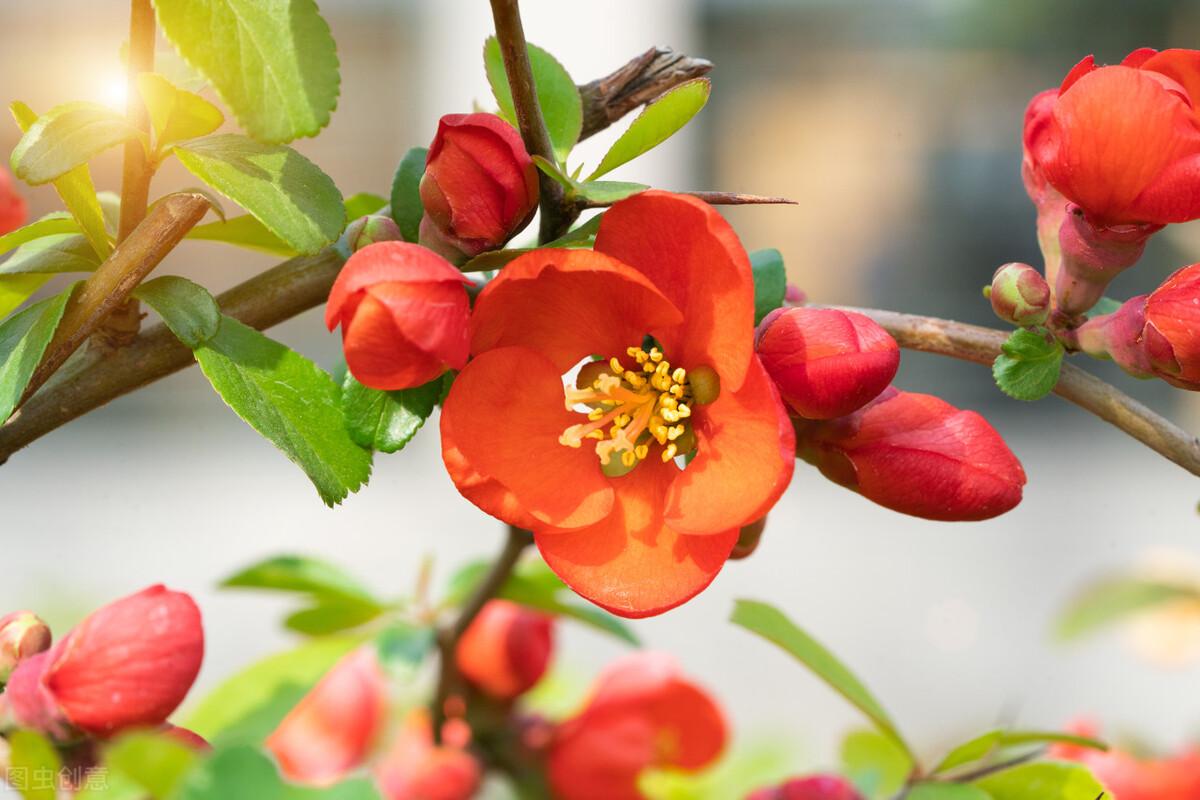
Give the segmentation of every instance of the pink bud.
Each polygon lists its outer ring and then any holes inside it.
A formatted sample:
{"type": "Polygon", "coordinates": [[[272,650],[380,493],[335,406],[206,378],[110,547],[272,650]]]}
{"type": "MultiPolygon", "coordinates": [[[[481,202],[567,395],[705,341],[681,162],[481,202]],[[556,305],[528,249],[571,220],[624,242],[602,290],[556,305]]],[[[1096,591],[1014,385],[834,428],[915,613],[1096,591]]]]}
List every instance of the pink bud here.
{"type": "Polygon", "coordinates": [[[529,690],[539,681],[546,670],[553,651],[554,633],[554,618],[505,600],[493,600],[487,603],[459,641],[456,659],[459,670],[469,681],[491,697],[503,700],[513,699],[529,690]]]}
{"type": "Polygon", "coordinates": [[[1051,292],[1045,278],[1032,266],[1019,263],[1010,263],[1002,266],[995,272],[989,293],[989,297],[993,310],[1000,319],[1019,326],[1031,326],[1044,324],[1050,312],[1051,292]]]}
{"type": "Polygon", "coordinates": [[[775,382],[783,398],[798,415],[810,419],[829,419],[851,413],[866,404],[887,387],[896,374],[900,358],[898,345],[892,337],[874,321],[858,313],[819,308],[790,308],[773,311],[762,321],[757,334],[757,352],[765,368],[775,382]]]}
{"type": "Polygon", "coordinates": [[[851,782],[837,775],[816,775],[791,779],[778,786],[758,790],[747,796],[746,800],[863,800],[862,796],[851,782]]]}
{"type": "Polygon", "coordinates": [[[403,241],[403,236],[397,224],[391,217],[380,214],[362,216],[348,225],[344,234],[344,239],[351,252],[356,252],[374,243],[385,241],[403,241]]]}
{"type": "Polygon", "coordinates": [[[30,611],[20,611],[0,617],[0,684],[5,683],[19,662],[50,648],[52,638],[50,628],[30,611]]]}
{"type": "Polygon", "coordinates": [[[377,783],[387,800],[469,800],[475,796],[481,781],[482,771],[477,761],[464,750],[453,746],[437,746],[433,743],[431,727],[427,714],[415,711],[408,718],[384,756],[373,767],[377,783]]]}
{"type": "Polygon", "coordinates": [[[1155,371],[1148,357],[1145,343],[1147,295],[1141,295],[1126,302],[1115,312],[1090,319],[1080,327],[1067,333],[1076,348],[1096,358],[1110,359],[1128,373],[1139,378],[1152,378],[1155,371]]]}
{"type": "Polygon", "coordinates": [[[21,227],[26,223],[28,215],[26,201],[16,189],[12,178],[6,169],[0,166],[0,235],[6,234],[21,227]]]}

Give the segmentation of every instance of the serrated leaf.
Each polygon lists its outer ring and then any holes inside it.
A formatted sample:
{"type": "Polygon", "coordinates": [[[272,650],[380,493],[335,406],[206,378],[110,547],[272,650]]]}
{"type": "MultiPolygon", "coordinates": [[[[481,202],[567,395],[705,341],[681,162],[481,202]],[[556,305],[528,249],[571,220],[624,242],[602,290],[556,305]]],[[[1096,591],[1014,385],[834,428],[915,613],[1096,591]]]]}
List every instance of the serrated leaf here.
{"type": "Polygon", "coordinates": [[[1002,346],[1002,352],[993,362],[993,376],[998,387],[1006,394],[1018,400],[1033,401],[1040,399],[1052,392],[1058,380],[1065,350],[1059,342],[1032,329],[1021,329],[1014,332],[1002,346]]]}
{"type": "Polygon", "coordinates": [[[974,785],[983,790],[994,800],[1098,800],[1106,790],[1084,766],[1062,763],[1042,762],[1016,766],[977,780],[974,785]]]}
{"type": "Polygon", "coordinates": [[[352,195],[345,200],[345,208],[346,222],[348,223],[364,216],[375,214],[384,208],[389,203],[386,199],[377,195],[363,192],[352,195]]]}
{"type": "Polygon", "coordinates": [[[798,660],[868,717],[882,734],[890,738],[912,759],[911,751],[885,710],[855,675],[831,652],[796,625],[777,609],[766,603],[743,599],[737,601],[730,621],[776,644],[798,660]]]}
{"type": "Polygon", "coordinates": [[[787,279],[785,265],[781,252],[774,248],[758,250],[749,255],[755,289],[755,322],[756,326],[772,311],[782,306],[785,300],[787,279]]]}
{"type": "Polygon", "coordinates": [[[889,800],[903,787],[912,772],[914,764],[911,757],[889,737],[872,730],[850,732],[841,743],[840,754],[842,771],[868,800],[889,800]]]}
{"type": "Polygon", "coordinates": [[[236,413],[305,471],[327,505],[335,505],[368,481],[371,465],[370,453],[351,440],[342,423],[339,388],[327,374],[309,360],[228,316],[223,317],[217,334],[194,352],[208,381],[236,413]]]}
{"type": "Polygon", "coordinates": [[[196,752],[178,740],[165,735],[146,732],[134,732],[125,734],[104,749],[103,766],[111,771],[116,771],[136,784],[152,798],[169,798],[200,759],[196,752]]]}
{"type": "MultiPolygon", "coordinates": [[[[582,129],[583,116],[582,101],[578,88],[568,72],[555,58],[542,48],[529,43],[528,53],[537,96],[556,157],[560,161],[564,161],[578,140],[582,129]]],[[[502,114],[508,121],[516,126],[516,116],[510,87],[498,41],[493,35],[485,41],[484,56],[487,77],[502,114]]]]}
{"type": "Polygon", "coordinates": [[[660,144],[686,125],[706,105],[711,89],[710,82],[705,78],[698,78],[680,84],[644,108],[626,131],[614,142],[597,167],[586,180],[591,181],[636,158],[660,144]]]}
{"type": "Polygon", "coordinates": [[[339,64],[333,37],[314,0],[155,0],[159,24],[166,36],[189,64],[205,75],[244,128],[255,139],[273,144],[315,135],[329,123],[340,91],[339,64]]]}
{"type": "Polygon", "coordinates": [[[321,598],[376,602],[371,591],[354,577],[336,565],[320,559],[294,555],[281,555],[264,560],[244,569],[222,581],[220,586],[224,588],[248,588],[308,594],[321,598]]]}
{"type": "Polygon", "coordinates": [[[424,173],[428,148],[412,148],[403,157],[394,174],[391,192],[391,214],[400,229],[405,241],[413,243],[418,241],[420,222],[424,212],[419,192],[419,184],[424,173]]]}
{"type": "Polygon", "coordinates": [[[424,385],[405,390],[383,391],[364,386],[348,372],[344,379],[342,390],[342,410],[350,437],[360,446],[387,453],[399,452],[415,436],[444,394],[447,383],[443,375],[424,385]]]}
{"type": "Polygon", "coordinates": [[[1072,640],[1162,604],[1187,599],[1200,603],[1200,591],[1191,586],[1134,578],[1120,577],[1095,583],[1073,599],[1058,621],[1056,627],[1056,635],[1061,640],[1072,640]]]}
{"type": "Polygon", "coordinates": [[[298,251],[283,241],[258,220],[248,214],[225,220],[196,226],[187,233],[186,238],[190,239],[221,242],[257,251],[289,258],[299,255],[298,251]]]}
{"type": "MultiPolygon", "coordinates": [[[[56,179],[53,184],[65,206],[78,223],[100,259],[107,258],[112,250],[99,201],[88,167],[83,164],[56,179]]],[[[28,132],[39,116],[23,103],[18,101],[10,104],[10,111],[22,133],[28,132]]]]}
{"type": "Polygon", "coordinates": [[[927,783],[922,783],[914,786],[906,795],[906,800],[991,800],[991,795],[977,787],[965,784],[927,783]]]}
{"type": "Polygon", "coordinates": [[[74,287],[64,292],[35,304],[4,321],[0,326],[0,422],[7,420],[18,403],[55,332],[74,287]]]}
{"type": "Polygon", "coordinates": [[[5,773],[6,782],[26,800],[56,800],[62,765],[58,752],[50,741],[41,734],[31,730],[17,730],[8,735],[9,750],[5,773]]]}
{"type": "Polygon", "coordinates": [[[0,237],[0,256],[20,246],[44,237],[54,235],[79,234],[80,230],[77,222],[64,212],[49,215],[0,237]]]}
{"type": "Polygon", "coordinates": [[[217,302],[207,290],[191,281],[178,276],[162,276],[143,283],[133,292],[134,296],[145,302],[159,314],[172,333],[190,348],[194,349],[217,334],[221,321],[221,313],[217,302]]]}
{"type": "Polygon", "coordinates": [[[77,234],[54,234],[45,236],[22,245],[6,260],[0,263],[0,275],[36,274],[53,274],[94,271],[100,263],[85,237],[77,234]]]}
{"type": "Polygon", "coordinates": [[[224,116],[218,108],[195,93],[178,88],[161,75],[153,73],[140,73],[137,78],[139,92],[149,115],[155,136],[155,147],[160,153],[174,143],[207,135],[218,129],[224,123],[224,116]]]}
{"type": "Polygon", "coordinates": [[[243,136],[224,134],[195,140],[176,146],[175,153],[186,168],[206,183],[242,206],[277,236],[300,253],[311,254],[334,241],[345,227],[345,210],[341,194],[331,179],[313,163],[290,147],[260,143],[243,136]]]}
{"type": "Polygon", "coordinates": [[[127,122],[123,115],[100,104],[79,101],[58,105],[38,118],[20,140],[11,155],[10,164],[15,175],[31,185],[38,185],[55,180],[107,149],[139,137],[141,133],[127,122]]]}

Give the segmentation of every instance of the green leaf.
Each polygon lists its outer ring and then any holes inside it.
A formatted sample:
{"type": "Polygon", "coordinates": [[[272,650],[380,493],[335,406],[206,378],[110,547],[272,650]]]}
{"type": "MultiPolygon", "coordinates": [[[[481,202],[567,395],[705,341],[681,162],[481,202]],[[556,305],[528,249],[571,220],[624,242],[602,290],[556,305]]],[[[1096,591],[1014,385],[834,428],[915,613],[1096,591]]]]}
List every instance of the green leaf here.
{"type": "Polygon", "coordinates": [[[379,617],[385,609],[380,605],[358,601],[340,600],[323,600],[314,606],[294,612],[285,619],[285,626],[289,629],[308,636],[318,636],[336,633],[356,628],[379,617]]]}
{"type": "Polygon", "coordinates": [[[1063,763],[1041,762],[1018,766],[990,775],[975,782],[976,786],[983,790],[994,800],[1098,800],[1105,791],[1104,787],[1082,766],[1063,763]]]}
{"type": "Polygon", "coordinates": [[[326,561],[308,557],[292,555],[280,555],[257,563],[237,573],[221,582],[221,588],[247,588],[307,594],[324,599],[337,599],[376,603],[373,593],[354,577],[337,566],[326,561]]]}
{"type": "Polygon", "coordinates": [[[86,238],[77,234],[54,234],[45,236],[22,245],[6,260],[0,264],[0,275],[36,274],[52,274],[94,271],[100,263],[86,238]]]}
{"type": "Polygon", "coordinates": [[[993,366],[993,376],[998,387],[1006,394],[1018,400],[1033,401],[1040,399],[1052,392],[1058,380],[1064,353],[1063,346],[1056,340],[1035,330],[1021,329],[1014,332],[1002,346],[1002,354],[995,359],[993,366]]]}
{"type": "Polygon", "coordinates": [[[18,403],[55,332],[74,287],[64,292],[35,304],[4,321],[0,326],[0,421],[7,420],[18,403]]]}
{"type": "Polygon", "coordinates": [[[910,755],[891,738],[871,730],[851,732],[842,742],[840,753],[842,770],[868,800],[889,800],[903,787],[913,769],[914,764],[910,755]]]}
{"type": "Polygon", "coordinates": [[[755,325],[759,324],[767,314],[783,305],[785,299],[787,278],[784,261],[781,253],[776,249],[762,249],[749,254],[755,289],[755,325]]]}
{"type": "Polygon", "coordinates": [[[253,216],[245,215],[197,226],[187,233],[186,238],[191,239],[222,242],[287,258],[293,257],[299,254],[297,250],[286,243],[253,216]]]}
{"type": "Polygon", "coordinates": [[[62,765],[58,752],[50,741],[40,734],[31,730],[18,730],[9,735],[8,742],[10,749],[5,777],[9,785],[19,793],[24,800],[56,800],[62,765]]]}
{"type": "Polygon", "coordinates": [[[221,321],[221,313],[216,301],[208,291],[192,281],[176,276],[162,276],[143,283],[133,292],[134,296],[145,302],[159,314],[172,333],[190,348],[195,349],[217,334],[221,321]]]}
{"type": "MultiPolygon", "coordinates": [[[[104,217],[88,167],[81,165],[58,178],[53,183],[65,206],[78,223],[101,260],[108,257],[112,250],[105,224],[104,217]]],[[[26,104],[19,102],[10,103],[10,112],[23,132],[27,132],[39,118],[26,104]]]]}
{"type": "Polygon", "coordinates": [[[206,76],[246,131],[261,142],[279,143],[316,134],[329,123],[340,91],[339,64],[333,37],[314,0],[155,0],[158,22],[169,40],[189,64],[206,76]]]}
{"type": "Polygon", "coordinates": [[[424,212],[419,193],[419,185],[424,172],[428,152],[427,148],[412,148],[404,156],[398,166],[393,179],[391,194],[391,214],[406,241],[414,243],[418,240],[420,222],[424,212]]]}
{"type": "Polygon", "coordinates": [[[10,165],[15,175],[31,185],[39,185],[55,180],[107,149],[140,136],[140,132],[128,123],[123,115],[100,104],[77,101],[57,106],[37,119],[18,143],[11,156],[10,165]]]}
{"type": "Polygon", "coordinates": [[[313,639],[294,649],[267,657],[229,678],[206,696],[187,717],[183,725],[213,743],[232,741],[262,741],[282,720],[295,705],[336,662],[364,641],[359,635],[313,639]]]}
{"type": "MultiPolygon", "coordinates": [[[[578,140],[582,129],[583,116],[582,101],[578,88],[569,74],[555,58],[542,48],[529,44],[528,53],[537,96],[556,157],[560,161],[564,161],[578,140]]],[[[510,123],[516,125],[516,116],[510,87],[498,41],[494,36],[487,39],[484,49],[485,67],[488,79],[502,114],[510,123]]]]}
{"type": "Polygon", "coordinates": [[[609,181],[592,181],[594,182],[575,183],[577,195],[595,205],[610,205],[648,189],[648,185],[631,182],[609,181]]]}
{"type": "Polygon", "coordinates": [[[964,784],[925,783],[916,785],[906,794],[906,800],[991,800],[991,796],[986,792],[974,786],[964,784]]]}
{"type": "Polygon", "coordinates": [[[441,376],[426,384],[406,390],[384,391],[363,386],[347,371],[342,388],[342,408],[346,427],[352,440],[361,446],[386,453],[393,453],[403,449],[423,425],[445,393],[448,383],[445,376],[441,376]]]}
{"type": "Polygon", "coordinates": [[[162,75],[151,73],[140,73],[138,77],[138,89],[151,121],[155,136],[155,147],[161,154],[170,144],[207,135],[218,129],[224,123],[224,116],[218,108],[195,93],[178,88],[162,75]]]}
{"type": "Polygon", "coordinates": [[[371,468],[371,454],[353,442],[344,428],[340,407],[340,390],[330,376],[306,358],[230,317],[224,316],[216,335],[194,351],[202,371],[225,402],[248,424],[273,443],[308,474],[326,504],[333,506],[368,481],[371,468]]]}
{"type": "Polygon", "coordinates": [[[77,222],[67,214],[55,213],[29,224],[0,237],[0,254],[6,253],[22,245],[50,235],[75,234],[81,233],[77,222]]]}
{"type": "Polygon", "coordinates": [[[736,601],[731,621],[776,644],[797,659],[867,716],[885,736],[889,737],[912,759],[911,750],[899,733],[885,710],[858,678],[827,649],[792,622],[779,610],[765,603],[745,599],[736,601]]]}
{"type": "Polygon", "coordinates": [[[1200,593],[1194,587],[1132,578],[1120,577],[1099,582],[1089,587],[1072,601],[1059,620],[1056,626],[1057,637],[1063,641],[1075,639],[1159,605],[1183,599],[1200,602],[1200,593]]]}
{"type": "Polygon", "coordinates": [[[377,195],[366,192],[354,194],[345,200],[346,223],[348,223],[364,216],[375,214],[384,208],[389,203],[386,199],[377,195]]]}
{"type": "Polygon", "coordinates": [[[0,275],[0,320],[5,318],[24,303],[44,285],[53,276],[46,274],[20,274],[16,275],[0,275]]]}
{"type": "Polygon", "coordinates": [[[376,636],[375,644],[381,663],[393,667],[414,670],[419,667],[436,643],[434,629],[429,626],[415,626],[400,620],[396,620],[376,636]]]}
{"type": "Polygon", "coordinates": [[[319,788],[309,788],[285,783],[271,759],[260,751],[246,744],[217,749],[213,754],[189,774],[172,800],[381,800],[378,791],[367,778],[344,781],[335,785],[319,788]]]}
{"type": "Polygon", "coordinates": [[[1050,731],[1019,731],[993,730],[971,739],[953,748],[934,769],[931,774],[944,773],[965,765],[979,761],[995,753],[1002,748],[1031,744],[1066,743],[1081,747],[1104,751],[1108,749],[1106,744],[1098,740],[1073,734],[1050,731]]]}
{"type": "Polygon", "coordinates": [[[646,107],[609,149],[596,169],[586,180],[591,181],[636,158],[660,144],[686,125],[706,104],[712,86],[707,78],[697,78],[678,85],[646,107]]]}
{"type": "Polygon", "coordinates": [[[168,798],[200,759],[195,751],[177,740],[165,735],[145,732],[127,733],[104,750],[104,766],[120,773],[134,782],[153,798],[168,798]]]}
{"type": "Polygon", "coordinates": [[[263,144],[243,136],[224,134],[195,140],[176,146],[175,153],[185,167],[202,180],[243,207],[278,237],[301,253],[314,253],[337,238],[345,226],[345,210],[341,194],[331,179],[313,163],[288,146],[263,144]]]}

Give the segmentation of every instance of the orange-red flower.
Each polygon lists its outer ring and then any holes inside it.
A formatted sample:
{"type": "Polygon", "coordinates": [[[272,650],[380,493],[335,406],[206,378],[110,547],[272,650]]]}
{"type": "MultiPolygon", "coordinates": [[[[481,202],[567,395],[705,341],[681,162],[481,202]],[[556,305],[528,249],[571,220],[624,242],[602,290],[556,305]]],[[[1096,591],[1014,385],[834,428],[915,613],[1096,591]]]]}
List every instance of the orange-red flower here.
{"type": "Polygon", "coordinates": [[[24,225],[27,219],[27,205],[22,195],[17,192],[11,176],[6,169],[0,166],[0,235],[4,235],[24,225]]]}
{"type": "Polygon", "coordinates": [[[554,621],[551,617],[506,600],[492,600],[487,603],[457,643],[456,660],[460,672],[473,684],[491,697],[503,700],[515,698],[532,688],[545,673],[553,652],[554,638],[554,621]]]}
{"type": "Polygon", "coordinates": [[[1193,390],[1200,390],[1200,264],[1193,264],[1174,273],[1146,299],[1145,316],[1144,344],[1149,362],[1156,373],[1178,387],[1193,390]]]}
{"type": "Polygon", "coordinates": [[[615,613],[633,617],[659,613],[688,600],[711,582],[732,550],[740,527],[762,516],[779,497],[793,474],[793,436],[783,404],[753,351],[753,284],[747,255],[729,225],[710,206],[690,197],[651,190],[617,203],[603,216],[594,250],[539,250],[512,261],[479,296],[471,321],[471,361],[456,380],[444,406],[441,422],[444,463],[461,493],[484,510],[512,524],[532,529],[544,559],[576,592],[615,613]],[[594,354],[603,360],[585,363],[573,385],[564,388],[563,376],[594,354]],[[695,454],[685,469],[675,463],[684,454],[695,454]]]}
{"type": "Polygon", "coordinates": [[[434,745],[431,724],[427,713],[419,710],[410,714],[401,727],[396,737],[380,760],[374,764],[372,770],[383,796],[389,800],[469,800],[475,796],[482,778],[482,770],[478,762],[461,747],[466,743],[434,745]]]}
{"type": "Polygon", "coordinates": [[[283,774],[292,780],[318,785],[332,784],[365,761],[385,721],[388,693],[387,681],[372,647],[365,647],[351,653],[336,664],[290,712],[265,742],[266,747],[277,757],[283,774]]]}
{"type": "MultiPolygon", "coordinates": [[[[1067,744],[1054,745],[1050,752],[1051,757],[1080,762],[1086,766],[1116,800],[1194,800],[1200,796],[1200,749],[1193,747],[1169,758],[1139,758],[1118,748],[1104,752],[1067,744]]],[[[1088,722],[1078,722],[1071,726],[1073,731],[1083,736],[1095,736],[1097,726],[1088,722]]]]}
{"type": "Polygon", "coordinates": [[[547,754],[547,776],[555,796],[561,800],[640,800],[643,796],[637,789],[638,776],[648,768],[668,768],[697,772],[717,759],[723,750],[727,739],[727,727],[721,710],[705,690],[685,678],[672,658],[660,653],[637,653],[613,663],[600,675],[589,703],[581,713],[561,724],[554,734],[547,754]]]}
{"type": "Polygon", "coordinates": [[[1073,68],[1055,94],[1036,96],[1027,115],[1025,137],[1028,165],[1027,184],[1037,186],[1043,179],[1078,206],[1098,225],[1163,224],[1200,218],[1200,51],[1176,49],[1159,52],[1146,48],[1131,53],[1120,65],[1097,67],[1090,55],[1073,68]]]}

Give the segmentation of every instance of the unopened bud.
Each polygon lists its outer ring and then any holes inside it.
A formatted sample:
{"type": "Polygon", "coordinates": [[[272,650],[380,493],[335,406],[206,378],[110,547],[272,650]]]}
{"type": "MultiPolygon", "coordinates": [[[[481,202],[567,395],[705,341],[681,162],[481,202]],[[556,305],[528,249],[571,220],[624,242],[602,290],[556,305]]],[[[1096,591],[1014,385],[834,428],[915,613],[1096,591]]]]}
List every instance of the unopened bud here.
{"type": "Polygon", "coordinates": [[[1078,207],[1070,206],[1058,233],[1062,262],[1054,281],[1055,309],[1071,318],[1085,313],[1099,302],[1112,280],[1139,260],[1150,236],[1161,229],[1161,225],[1135,224],[1108,226],[1093,223],[1078,207]]]}
{"type": "Polygon", "coordinates": [[[0,618],[0,683],[6,682],[18,663],[27,658],[47,650],[51,644],[51,632],[48,626],[32,612],[21,611],[12,613],[0,618]]]}
{"type": "Polygon", "coordinates": [[[374,243],[385,241],[403,241],[402,233],[394,220],[388,216],[376,214],[365,216],[353,221],[346,229],[344,236],[345,242],[351,252],[356,252],[374,243]]]}
{"type": "Polygon", "coordinates": [[[766,526],[767,517],[765,516],[741,528],[738,539],[729,557],[730,560],[740,560],[749,556],[756,550],[766,526]]]}
{"type": "Polygon", "coordinates": [[[1029,265],[1020,263],[1009,263],[1002,266],[995,272],[989,293],[989,297],[993,310],[1000,319],[1022,327],[1040,325],[1046,321],[1050,311],[1051,291],[1047,282],[1038,270],[1029,265]]]}

